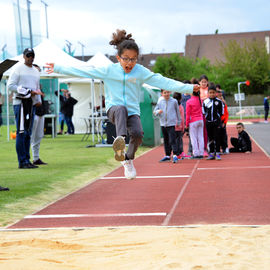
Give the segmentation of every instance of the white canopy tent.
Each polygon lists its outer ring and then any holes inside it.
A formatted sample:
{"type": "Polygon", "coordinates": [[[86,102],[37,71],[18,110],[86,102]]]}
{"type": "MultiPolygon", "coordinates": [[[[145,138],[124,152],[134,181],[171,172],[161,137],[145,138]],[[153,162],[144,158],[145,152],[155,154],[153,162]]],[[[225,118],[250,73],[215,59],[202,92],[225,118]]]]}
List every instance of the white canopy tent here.
{"type": "MultiPolygon", "coordinates": [[[[87,121],[90,121],[91,127],[92,140],[94,143],[94,128],[95,122],[102,118],[102,108],[103,110],[102,101],[102,94],[104,97],[104,89],[103,84],[101,80],[84,78],[63,78],[59,80],[61,83],[65,83],[69,85],[69,89],[72,94],[72,96],[78,100],[78,102],[74,108],[74,124],[76,133],[81,133],[86,131],[87,121]],[[100,116],[94,110],[95,106],[100,106],[100,116]],[[91,87],[91,92],[89,96],[89,84],[91,87]]],[[[86,66],[101,67],[107,66],[113,63],[113,62],[100,52],[98,52],[88,61],[86,62],[86,66]]]]}
{"type": "Polygon", "coordinates": [[[89,65],[96,67],[102,67],[107,66],[113,63],[112,61],[103,54],[101,52],[97,52],[95,55],[86,62],[88,66],[89,65]]]}
{"type": "MultiPolygon", "coordinates": [[[[79,60],[69,55],[55,45],[54,43],[47,39],[46,39],[41,43],[33,48],[35,52],[35,59],[34,63],[40,66],[42,70],[41,73],[41,78],[62,78],[67,76],[55,73],[49,74],[45,73],[44,67],[47,63],[51,63],[49,62],[56,63],[61,65],[74,66],[79,66],[88,65],[87,63],[79,60]]],[[[11,59],[20,61],[19,62],[3,74],[3,78],[8,78],[14,68],[20,63],[24,63],[23,54],[21,54],[11,59]]],[[[8,92],[5,88],[6,95],[7,117],[7,123],[8,141],[9,139],[9,120],[8,97],[8,92]]],[[[59,102],[58,100],[57,109],[58,114],[59,112],[59,102]]],[[[54,86],[55,89],[60,87],[54,86]]]]}

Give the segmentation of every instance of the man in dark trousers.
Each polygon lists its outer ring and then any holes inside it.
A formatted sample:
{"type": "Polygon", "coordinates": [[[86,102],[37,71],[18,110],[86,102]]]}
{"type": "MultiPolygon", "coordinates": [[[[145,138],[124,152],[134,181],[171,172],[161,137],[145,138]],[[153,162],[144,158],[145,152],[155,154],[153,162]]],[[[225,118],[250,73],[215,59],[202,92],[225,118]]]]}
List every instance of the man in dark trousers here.
{"type": "Polygon", "coordinates": [[[74,126],[72,122],[72,118],[74,109],[74,106],[78,101],[72,97],[71,96],[70,92],[67,92],[66,94],[66,98],[63,104],[63,110],[65,118],[66,123],[68,128],[67,133],[68,134],[73,134],[75,133],[74,126]]]}
{"type": "Polygon", "coordinates": [[[33,122],[33,118],[35,114],[35,105],[41,102],[40,95],[41,95],[40,86],[40,76],[39,71],[33,66],[33,62],[35,57],[34,49],[28,48],[23,51],[24,62],[17,65],[11,74],[8,81],[7,86],[9,91],[13,92],[13,105],[17,131],[16,134],[16,149],[18,160],[19,165],[19,169],[28,169],[39,168],[30,162],[30,141],[32,129],[33,122]]]}

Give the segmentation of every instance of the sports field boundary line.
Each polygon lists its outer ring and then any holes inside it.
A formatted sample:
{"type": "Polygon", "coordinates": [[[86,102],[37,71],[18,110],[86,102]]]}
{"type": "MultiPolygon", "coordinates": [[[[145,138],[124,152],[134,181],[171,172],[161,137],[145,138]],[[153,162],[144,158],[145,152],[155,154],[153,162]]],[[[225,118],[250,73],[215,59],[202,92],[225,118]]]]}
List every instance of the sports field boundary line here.
{"type": "MultiPolygon", "coordinates": [[[[165,175],[163,176],[136,176],[136,178],[135,179],[131,179],[131,181],[136,181],[136,179],[150,179],[154,178],[152,179],[165,178],[187,178],[191,176],[189,175],[165,175]]],[[[112,179],[126,179],[126,177],[122,176],[115,176],[111,177],[104,177],[100,178],[101,180],[112,179]]]]}
{"type": "Polygon", "coordinates": [[[174,213],[176,208],[178,205],[182,197],[194,174],[198,166],[199,162],[199,160],[198,160],[193,168],[189,178],[187,180],[181,189],[180,192],[177,197],[171,209],[168,214],[164,220],[162,224],[163,226],[167,226],[170,221],[170,220],[174,213]]]}
{"type": "Polygon", "coordinates": [[[165,212],[148,212],[144,213],[142,212],[140,213],[114,213],[94,214],[51,214],[45,215],[47,214],[41,215],[29,215],[24,217],[24,219],[42,219],[61,218],[94,218],[113,217],[140,217],[159,216],[165,216],[168,214],[165,212]]]}
{"type": "Polygon", "coordinates": [[[206,168],[208,167],[197,168],[197,170],[225,170],[229,169],[227,170],[236,169],[270,169],[270,166],[249,166],[245,167],[212,167],[206,168]]]}
{"type": "Polygon", "coordinates": [[[168,229],[173,228],[186,229],[207,228],[211,227],[224,228],[254,228],[269,227],[270,225],[268,224],[227,224],[229,225],[223,224],[202,224],[204,225],[198,224],[199,225],[193,224],[195,225],[172,225],[168,226],[158,225],[148,225],[140,226],[136,225],[132,226],[105,226],[99,227],[101,226],[91,227],[63,227],[33,228],[16,228],[4,229],[6,228],[0,229],[0,232],[21,232],[42,231],[67,231],[71,230],[76,231],[88,230],[101,229],[113,230],[122,229],[129,229],[135,228],[139,229],[148,228],[161,228],[168,229]]]}
{"type": "MultiPolygon", "coordinates": [[[[92,179],[88,182],[78,189],[72,191],[47,204],[44,205],[37,209],[36,211],[32,212],[32,215],[34,215],[40,211],[46,208],[71,195],[83,189],[99,180],[100,180],[100,178],[110,174],[122,167],[122,165],[120,165],[111,171],[107,172],[104,174],[93,179],[92,179]]],[[[144,152],[135,159],[142,157],[149,152],[159,147],[161,145],[158,145],[144,152]]],[[[15,221],[10,224],[6,225],[4,228],[8,229],[7,228],[15,225],[23,219],[25,217],[23,217],[20,219],[15,221]]]]}

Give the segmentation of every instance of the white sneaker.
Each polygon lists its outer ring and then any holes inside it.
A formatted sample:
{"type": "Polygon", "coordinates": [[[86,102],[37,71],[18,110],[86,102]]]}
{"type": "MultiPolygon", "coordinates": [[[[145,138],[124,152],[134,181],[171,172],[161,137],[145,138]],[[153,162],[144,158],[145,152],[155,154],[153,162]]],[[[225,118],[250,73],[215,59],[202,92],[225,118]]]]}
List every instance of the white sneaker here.
{"type": "Polygon", "coordinates": [[[121,163],[124,167],[124,173],[126,178],[128,179],[132,179],[136,178],[136,170],[133,164],[133,160],[124,160],[126,161],[122,161],[121,163]]]}
{"type": "Polygon", "coordinates": [[[118,161],[124,161],[125,159],[125,140],[123,136],[117,136],[114,141],[112,146],[115,153],[115,159],[118,161]]]}

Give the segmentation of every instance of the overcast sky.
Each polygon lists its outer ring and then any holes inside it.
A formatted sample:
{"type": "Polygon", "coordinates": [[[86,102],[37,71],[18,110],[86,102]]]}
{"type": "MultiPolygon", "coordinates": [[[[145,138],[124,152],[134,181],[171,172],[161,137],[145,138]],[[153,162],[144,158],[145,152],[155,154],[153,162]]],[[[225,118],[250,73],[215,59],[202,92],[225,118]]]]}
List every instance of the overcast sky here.
{"type": "MultiPolygon", "coordinates": [[[[213,34],[217,28],[220,33],[228,33],[270,30],[270,0],[239,0],[200,0],[136,0],[132,1],[114,0],[44,0],[48,5],[48,15],[49,37],[55,44],[61,48],[65,46],[67,40],[71,42],[76,55],[81,55],[81,47],[78,43],[78,40],[85,45],[85,55],[92,55],[99,51],[105,54],[114,54],[115,50],[109,44],[112,32],[119,28],[131,33],[141,49],[141,53],[184,52],[185,36],[189,34],[195,35],[200,34],[213,34]]],[[[14,16],[12,3],[16,0],[0,0],[0,51],[5,43],[9,52],[16,54],[14,16]]],[[[45,36],[45,27],[44,4],[39,0],[32,0],[31,9],[42,11],[40,16],[42,31],[45,36]]],[[[19,0],[22,6],[26,7],[26,0],[19,0]]]]}

